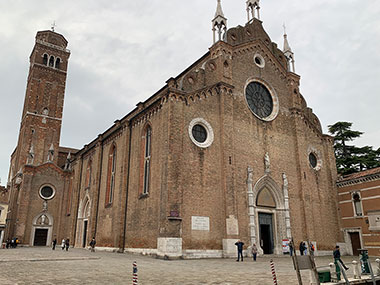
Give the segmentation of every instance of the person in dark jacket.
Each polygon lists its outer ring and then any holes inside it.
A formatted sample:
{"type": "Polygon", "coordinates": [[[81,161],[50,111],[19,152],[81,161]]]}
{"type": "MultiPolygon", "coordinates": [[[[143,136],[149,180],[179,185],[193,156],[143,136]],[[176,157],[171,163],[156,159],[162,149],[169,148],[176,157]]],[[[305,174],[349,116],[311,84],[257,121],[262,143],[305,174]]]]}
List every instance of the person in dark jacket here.
{"type": "Polygon", "coordinates": [[[68,237],[65,241],[65,245],[66,251],[68,251],[70,243],[69,239],[68,237]]]}
{"type": "Polygon", "coordinates": [[[52,250],[55,250],[57,242],[57,240],[55,237],[52,243],[52,250]]]}
{"type": "Polygon", "coordinates": [[[304,247],[304,243],[305,242],[301,241],[299,246],[300,254],[301,255],[305,254],[304,253],[305,248],[304,247]]]}
{"type": "Polygon", "coordinates": [[[341,264],[345,270],[346,270],[350,269],[346,266],[345,265],[341,259],[341,256],[339,247],[338,244],[335,248],[335,250],[333,252],[333,256],[336,262],[340,262],[341,264]]]}
{"type": "Polygon", "coordinates": [[[239,240],[234,244],[237,246],[238,254],[238,259],[236,261],[238,262],[240,259],[241,256],[241,261],[243,261],[243,249],[244,243],[240,240],[239,240]]]}

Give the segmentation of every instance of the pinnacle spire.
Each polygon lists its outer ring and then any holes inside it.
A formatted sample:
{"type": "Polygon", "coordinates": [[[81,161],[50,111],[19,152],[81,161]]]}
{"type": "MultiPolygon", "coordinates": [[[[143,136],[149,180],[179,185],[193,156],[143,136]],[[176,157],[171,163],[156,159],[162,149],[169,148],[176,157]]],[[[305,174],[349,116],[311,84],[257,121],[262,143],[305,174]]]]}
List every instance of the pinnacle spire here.
{"type": "Polygon", "coordinates": [[[283,52],[287,60],[288,64],[288,71],[293,72],[295,72],[295,65],[294,54],[290,47],[287,37],[286,28],[285,24],[284,23],[284,41],[283,52]]]}
{"type": "Polygon", "coordinates": [[[215,14],[215,18],[219,16],[224,17],[224,15],[221,4],[221,0],[217,0],[217,9],[215,14]]]}
{"type": "Polygon", "coordinates": [[[227,19],[224,15],[221,4],[221,0],[217,0],[217,7],[215,15],[213,20],[212,21],[213,41],[214,45],[216,42],[216,30],[218,33],[218,39],[219,41],[222,40],[222,32],[224,32],[224,34],[227,30],[227,19]]]}

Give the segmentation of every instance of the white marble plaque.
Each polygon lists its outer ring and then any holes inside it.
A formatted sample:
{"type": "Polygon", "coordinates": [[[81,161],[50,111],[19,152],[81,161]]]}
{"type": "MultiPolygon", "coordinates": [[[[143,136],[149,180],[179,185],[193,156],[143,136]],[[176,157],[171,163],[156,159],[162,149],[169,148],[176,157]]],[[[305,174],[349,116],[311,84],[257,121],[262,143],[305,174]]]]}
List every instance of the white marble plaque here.
{"type": "Polygon", "coordinates": [[[193,216],[192,217],[192,230],[208,231],[210,230],[210,226],[209,217],[193,216]]]}

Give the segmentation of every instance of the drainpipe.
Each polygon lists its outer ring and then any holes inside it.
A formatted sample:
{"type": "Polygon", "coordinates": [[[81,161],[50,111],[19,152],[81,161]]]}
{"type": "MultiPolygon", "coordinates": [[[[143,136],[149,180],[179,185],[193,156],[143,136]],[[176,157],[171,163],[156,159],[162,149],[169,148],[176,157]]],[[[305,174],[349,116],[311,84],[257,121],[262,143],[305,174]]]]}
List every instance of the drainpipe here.
{"type": "Polygon", "coordinates": [[[119,252],[122,253],[124,252],[125,246],[126,231],[127,217],[128,196],[129,188],[130,174],[131,154],[131,148],[132,128],[132,124],[130,120],[129,125],[129,140],[128,159],[127,177],[126,190],[126,196],[125,205],[124,216],[123,235],[123,239],[122,243],[123,245],[121,249],[119,249],[119,252]]]}

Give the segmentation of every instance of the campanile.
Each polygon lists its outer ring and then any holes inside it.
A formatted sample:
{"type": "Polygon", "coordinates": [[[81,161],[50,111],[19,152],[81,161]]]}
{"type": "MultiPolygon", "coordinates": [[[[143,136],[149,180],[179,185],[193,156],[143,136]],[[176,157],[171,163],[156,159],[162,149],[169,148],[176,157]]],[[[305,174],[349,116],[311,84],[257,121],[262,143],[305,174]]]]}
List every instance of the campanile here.
{"type": "Polygon", "coordinates": [[[63,36],[53,31],[41,31],[37,33],[34,47],[30,56],[30,65],[24,104],[17,147],[13,157],[14,169],[17,172],[24,164],[35,165],[39,165],[46,162],[50,162],[57,163],[64,101],[64,97],[68,64],[68,60],[70,55],[70,51],[66,49],[68,42],[63,36]]]}

